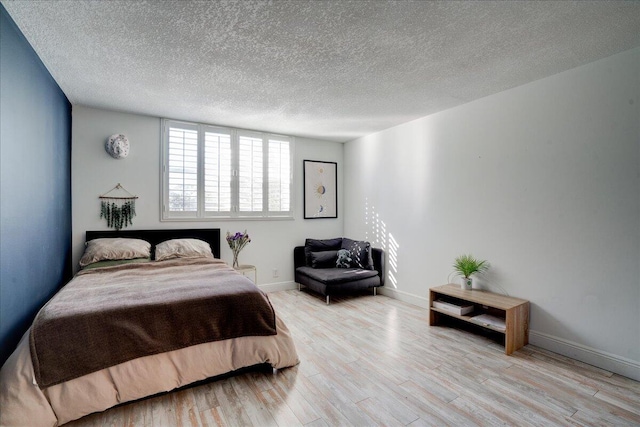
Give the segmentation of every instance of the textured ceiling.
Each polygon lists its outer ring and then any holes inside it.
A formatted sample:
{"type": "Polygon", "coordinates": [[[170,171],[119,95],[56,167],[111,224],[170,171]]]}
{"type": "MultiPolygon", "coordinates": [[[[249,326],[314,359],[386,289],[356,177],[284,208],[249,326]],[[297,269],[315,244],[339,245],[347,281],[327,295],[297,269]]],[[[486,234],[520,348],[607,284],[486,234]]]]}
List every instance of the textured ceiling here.
{"type": "Polygon", "coordinates": [[[365,1],[84,1],[5,1],[1,1],[73,104],[337,141],[346,141],[548,76],[640,45],[640,2],[599,1],[595,2],[457,2],[365,1]]]}

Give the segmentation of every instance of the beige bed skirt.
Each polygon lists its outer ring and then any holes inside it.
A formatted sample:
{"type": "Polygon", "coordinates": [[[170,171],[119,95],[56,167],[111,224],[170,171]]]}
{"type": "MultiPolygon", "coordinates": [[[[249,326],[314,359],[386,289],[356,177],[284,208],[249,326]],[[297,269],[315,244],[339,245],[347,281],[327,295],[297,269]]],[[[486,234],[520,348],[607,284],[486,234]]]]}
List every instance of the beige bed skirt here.
{"type": "Polygon", "coordinates": [[[277,369],[296,365],[299,361],[291,335],[285,324],[276,316],[277,335],[253,337],[243,337],[201,344],[165,353],[143,357],[123,363],[41,390],[36,383],[29,348],[29,331],[24,335],[17,348],[0,370],[0,426],[57,426],[92,413],[102,411],[119,404],[170,390],[214,376],[261,363],[266,363],[277,369]]]}

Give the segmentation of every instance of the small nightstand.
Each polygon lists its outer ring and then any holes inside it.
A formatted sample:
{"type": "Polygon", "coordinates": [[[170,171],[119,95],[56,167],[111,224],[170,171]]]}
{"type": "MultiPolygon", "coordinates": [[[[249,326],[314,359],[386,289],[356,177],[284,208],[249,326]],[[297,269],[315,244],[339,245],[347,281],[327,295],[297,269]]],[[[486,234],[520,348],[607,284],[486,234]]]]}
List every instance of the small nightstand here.
{"type": "Polygon", "coordinates": [[[256,282],[257,278],[256,267],[252,265],[239,265],[235,270],[244,276],[250,279],[253,283],[258,283],[256,282]]]}

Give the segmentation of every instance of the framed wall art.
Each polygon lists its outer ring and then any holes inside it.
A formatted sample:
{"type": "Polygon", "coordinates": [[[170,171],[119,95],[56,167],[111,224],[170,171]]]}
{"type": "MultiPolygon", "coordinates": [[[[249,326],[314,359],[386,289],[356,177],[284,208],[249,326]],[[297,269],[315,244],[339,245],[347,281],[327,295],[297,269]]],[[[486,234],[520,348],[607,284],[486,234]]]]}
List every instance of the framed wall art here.
{"type": "Polygon", "coordinates": [[[304,219],[337,218],[337,162],[328,162],[308,160],[304,160],[303,174],[304,176],[304,219]]]}

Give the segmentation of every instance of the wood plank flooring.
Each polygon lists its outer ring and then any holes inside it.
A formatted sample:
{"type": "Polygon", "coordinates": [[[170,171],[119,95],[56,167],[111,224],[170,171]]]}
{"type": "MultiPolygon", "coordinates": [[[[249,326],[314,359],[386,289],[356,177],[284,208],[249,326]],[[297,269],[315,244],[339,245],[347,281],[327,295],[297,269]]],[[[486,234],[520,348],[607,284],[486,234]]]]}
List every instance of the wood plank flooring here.
{"type": "Polygon", "coordinates": [[[328,307],[321,296],[303,291],[272,292],[269,299],[292,331],[301,361],[298,366],[278,371],[253,371],[121,406],[71,422],[67,426],[318,426],[506,426],[640,426],[640,383],[598,368],[529,345],[509,356],[504,355],[504,348],[492,338],[445,326],[428,327],[428,312],[424,309],[382,296],[334,297],[328,307]]]}

